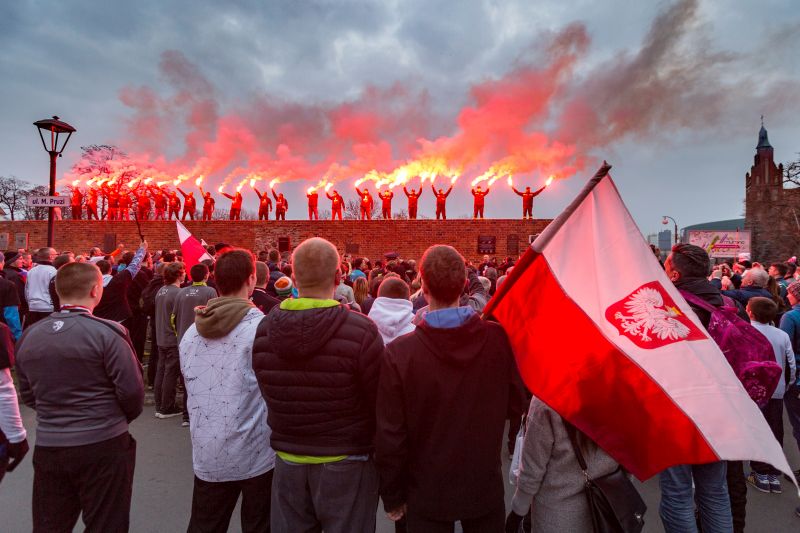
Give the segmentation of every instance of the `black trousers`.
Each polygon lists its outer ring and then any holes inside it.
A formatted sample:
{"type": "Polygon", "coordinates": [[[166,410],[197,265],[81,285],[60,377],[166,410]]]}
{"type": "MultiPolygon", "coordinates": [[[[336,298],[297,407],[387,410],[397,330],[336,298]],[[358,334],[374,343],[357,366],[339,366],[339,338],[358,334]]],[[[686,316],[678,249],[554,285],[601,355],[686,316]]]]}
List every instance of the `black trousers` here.
{"type": "MultiPolygon", "coordinates": [[[[779,444],[783,445],[784,436],[783,417],[783,399],[770,399],[766,405],[761,410],[772,432],[779,444]]],[[[771,465],[755,461],[751,461],[751,467],[756,473],[764,475],[779,475],[782,473],[771,465]]]]}
{"type": "Polygon", "coordinates": [[[727,461],[727,472],[726,476],[732,516],[733,528],[734,533],[744,533],[746,521],[747,485],[744,474],[744,466],[742,461],[727,461]]]}
{"type": "Polygon", "coordinates": [[[228,529],[232,513],[241,493],[242,497],[241,514],[241,528],[244,533],[270,532],[270,506],[273,469],[263,474],[246,480],[223,482],[209,482],[201,480],[195,476],[191,516],[187,533],[226,533],[228,529]]]}
{"type": "MultiPolygon", "coordinates": [[[[505,513],[503,502],[500,502],[498,508],[478,518],[460,520],[461,525],[464,533],[496,533],[504,531],[505,513]]],[[[438,521],[415,515],[412,513],[407,516],[407,529],[408,533],[454,533],[455,522],[451,521],[438,521]]]]}
{"type": "Polygon", "coordinates": [[[156,337],[155,319],[153,317],[149,317],[148,322],[149,323],[148,327],[150,331],[149,336],[150,334],[151,344],[150,353],[148,362],[147,379],[147,383],[152,387],[154,387],[159,357],[158,347],[156,337]]]}
{"type": "Polygon", "coordinates": [[[127,532],[129,528],[129,519],[136,454],[136,441],[127,432],[117,437],[93,444],[71,447],[35,447],[33,459],[34,475],[32,508],[34,533],[72,532],[81,512],[87,533],[106,533],[127,532]]]}

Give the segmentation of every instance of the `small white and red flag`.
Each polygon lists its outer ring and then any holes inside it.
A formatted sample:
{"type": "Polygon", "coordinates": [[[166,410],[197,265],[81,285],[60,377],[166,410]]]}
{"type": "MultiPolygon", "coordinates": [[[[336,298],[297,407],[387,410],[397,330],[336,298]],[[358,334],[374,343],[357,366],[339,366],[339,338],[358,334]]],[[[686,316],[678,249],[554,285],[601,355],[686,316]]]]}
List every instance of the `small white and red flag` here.
{"type": "Polygon", "coordinates": [[[201,243],[197,238],[192,235],[189,231],[181,222],[176,220],[176,225],[182,253],[183,261],[187,270],[204,260],[213,260],[201,243]]]}
{"type": "Polygon", "coordinates": [[[605,163],[575,200],[532,244],[484,311],[497,319],[508,333],[522,377],[530,391],[591,438],[641,481],[677,464],[699,464],[725,460],[757,460],[767,463],[792,476],[786,458],[756,404],[749,396],[714,341],[653,256],[621,198],[605,163]]]}

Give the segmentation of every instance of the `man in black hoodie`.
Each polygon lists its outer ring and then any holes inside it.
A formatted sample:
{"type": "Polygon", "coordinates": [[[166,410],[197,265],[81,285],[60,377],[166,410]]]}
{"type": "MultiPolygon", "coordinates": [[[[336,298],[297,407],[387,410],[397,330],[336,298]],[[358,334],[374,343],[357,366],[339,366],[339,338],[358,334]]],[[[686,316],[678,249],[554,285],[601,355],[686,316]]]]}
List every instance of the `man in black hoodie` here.
{"type": "Polygon", "coordinates": [[[464,258],[453,247],[436,245],[426,251],[421,264],[423,291],[430,305],[414,331],[388,344],[382,364],[377,404],[376,462],[381,477],[381,496],[390,519],[397,520],[407,515],[408,531],[453,531],[455,521],[461,521],[464,532],[504,531],[504,489],[501,468],[501,454],[506,416],[511,404],[520,413],[524,402],[523,390],[508,338],[500,325],[482,320],[470,305],[460,306],[460,298],[468,277],[464,258]]]}
{"type": "Polygon", "coordinates": [[[300,298],[285,300],[262,321],[258,328],[253,348],[253,367],[268,408],[268,423],[272,431],[271,444],[277,455],[274,474],[271,523],[273,532],[288,533],[323,530],[330,533],[375,532],[378,480],[372,457],[375,428],[375,402],[383,343],[376,326],[366,316],[351,311],[332,298],[339,278],[339,254],[332,244],[319,237],[302,242],[293,253],[293,278],[300,298]]]}

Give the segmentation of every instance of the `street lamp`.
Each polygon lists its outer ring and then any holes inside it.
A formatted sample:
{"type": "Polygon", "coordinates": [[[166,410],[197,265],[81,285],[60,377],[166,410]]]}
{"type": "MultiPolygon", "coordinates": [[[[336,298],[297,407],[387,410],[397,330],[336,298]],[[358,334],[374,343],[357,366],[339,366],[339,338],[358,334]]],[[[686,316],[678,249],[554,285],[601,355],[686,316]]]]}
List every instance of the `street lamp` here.
{"type": "MultiPolygon", "coordinates": [[[[62,155],[64,149],[71,136],[76,130],[71,125],[59,120],[59,116],[53,116],[52,119],[45,119],[33,123],[38,129],[44,149],[49,153],[50,160],[49,196],[55,196],[56,170],[56,158],[62,155]],[[59,141],[59,136],[66,133],[67,135],[62,144],[59,141]],[[50,139],[49,146],[45,140],[45,135],[44,131],[48,133],[50,139]]],[[[54,231],[53,206],[48,208],[48,220],[47,247],[53,247],[54,231]]]]}
{"type": "Polygon", "coordinates": [[[667,224],[671,221],[673,222],[674,226],[674,243],[678,245],[678,225],[674,218],[667,216],[663,216],[662,220],[662,224],[666,225],[667,224]]]}

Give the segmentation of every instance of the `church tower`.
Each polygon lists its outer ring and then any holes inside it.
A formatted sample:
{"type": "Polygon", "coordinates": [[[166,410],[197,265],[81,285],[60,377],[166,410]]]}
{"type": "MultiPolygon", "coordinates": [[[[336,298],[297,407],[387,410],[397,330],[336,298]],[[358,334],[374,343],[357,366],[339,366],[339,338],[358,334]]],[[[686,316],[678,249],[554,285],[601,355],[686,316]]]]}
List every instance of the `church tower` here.
{"type": "Polygon", "coordinates": [[[753,260],[768,261],[785,260],[794,253],[796,244],[794,235],[789,239],[786,232],[798,233],[800,226],[796,202],[798,198],[796,190],[783,188],[783,164],[776,165],[774,159],[774,150],[769,141],[767,129],[763,125],[763,115],[753,164],[745,177],[746,186],[745,197],[745,226],[751,233],[751,247],[753,260]]]}

